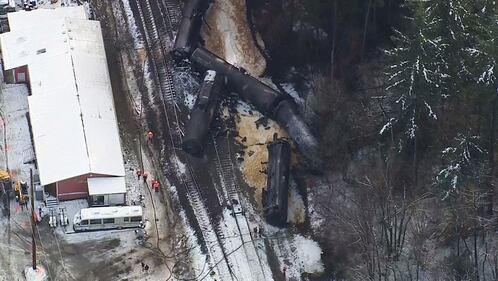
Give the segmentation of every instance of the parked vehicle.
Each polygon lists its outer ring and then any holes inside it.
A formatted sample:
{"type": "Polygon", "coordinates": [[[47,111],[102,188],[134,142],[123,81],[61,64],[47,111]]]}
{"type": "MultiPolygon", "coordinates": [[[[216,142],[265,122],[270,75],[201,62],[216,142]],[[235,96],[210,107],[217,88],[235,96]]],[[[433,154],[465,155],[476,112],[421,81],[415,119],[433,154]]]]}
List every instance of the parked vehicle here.
{"type": "Polygon", "coordinates": [[[7,193],[12,191],[12,184],[10,175],[8,171],[4,170],[0,170],[0,193],[6,192],[7,193]]]}
{"type": "Polygon", "coordinates": [[[75,216],[73,222],[73,227],[74,231],[104,230],[108,229],[137,228],[143,226],[143,211],[141,206],[114,206],[112,207],[102,207],[81,209],[75,216]]]}
{"type": "Polygon", "coordinates": [[[28,191],[28,186],[26,182],[18,180],[15,185],[16,201],[21,205],[22,205],[26,204],[29,200],[28,191]]]}

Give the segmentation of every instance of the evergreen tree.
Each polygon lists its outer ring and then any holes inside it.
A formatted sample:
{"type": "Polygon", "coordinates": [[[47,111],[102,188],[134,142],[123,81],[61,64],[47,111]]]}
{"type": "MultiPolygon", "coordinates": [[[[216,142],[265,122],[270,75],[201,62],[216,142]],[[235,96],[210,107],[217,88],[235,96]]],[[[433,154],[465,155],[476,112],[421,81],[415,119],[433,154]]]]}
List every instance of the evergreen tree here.
{"type": "Polygon", "coordinates": [[[482,8],[478,0],[435,0],[428,2],[428,13],[438,26],[438,33],[441,37],[440,45],[444,50],[442,53],[442,59],[445,70],[445,75],[449,75],[445,87],[446,93],[444,93],[445,97],[454,97],[467,89],[469,85],[468,81],[473,79],[472,66],[474,62],[473,54],[480,51],[476,47],[480,39],[487,34],[487,27],[478,11],[482,8]]]}
{"type": "Polygon", "coordinates": [[[460,189],[464,188],[468,185],[472,185],[479,186],[482,182],[485,169],[484,157],[486,154],[480,145],[480,138],[477,136],[459,135],[455,139],[455,145],[450,147],[445,148],[442,152],[442,158],[445,164],[436,177],[437,183],[443,188],[444,192],[443,200],[449,197],[450,195],[458,193],[460,189]]]}
{"type": "Polygon", "coordinates": [[[479,91],[476,91],[475,97],[483,125],[486,129],[482,132],[482,136],[486,141],[488,152],[488,173],[485,183],[482,188],[483,199],[480,208],[481,215],[490,217],[494,211],[493,205],[495,193],[496,177],[496,148],[498,125],[498,79],[496,74],[498,71],[498,48],[497,44],[498,36],[498,18],[496,15],[495,5],[491,5],[491,1],[484,1],[483,7],[480,11],[482,21],[487,25],[487,32],[481,37],[477,46],[478,52],[474,52],[475,62],[475,73],[474,78],[480,86],[479,91]]]}
{"type": "Polygon", "coordinates": [[[429,16],[431,12],[426,7],[424,2],[412,2],[406,6],[412,16],[406,17],[407,25],[405,32],[395,30],[395,35],[392,39],[395,47],[386,51],[387,65],[385,69],[387,104],[389,119],[380,131],[381,135],[391,132],[391,136],[396,136],[397,147],[400,151],[413,145],[416,154],[416,142],[421,126],[430,120],[437,120],[437,115],[434,109],[435,105],[439,104],[448,77],[443,59],[444,48],[441,44],[441,38],[437,33],[437,22],[429,16]]]}

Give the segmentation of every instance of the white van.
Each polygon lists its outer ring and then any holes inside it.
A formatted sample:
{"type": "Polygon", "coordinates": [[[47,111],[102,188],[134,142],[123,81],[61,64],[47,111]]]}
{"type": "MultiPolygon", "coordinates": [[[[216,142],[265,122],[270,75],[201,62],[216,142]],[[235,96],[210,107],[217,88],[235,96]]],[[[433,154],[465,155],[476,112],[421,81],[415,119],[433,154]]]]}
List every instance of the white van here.
{"type": "Polygon", "coordinates": [[[73,227],[74,231],[103,230],[108,229],[137,228],[143,226],[143,211],[141,206],[114,206],[112,207],[101,207],[81,209],[75,216],[73,222],[73,227]]]}

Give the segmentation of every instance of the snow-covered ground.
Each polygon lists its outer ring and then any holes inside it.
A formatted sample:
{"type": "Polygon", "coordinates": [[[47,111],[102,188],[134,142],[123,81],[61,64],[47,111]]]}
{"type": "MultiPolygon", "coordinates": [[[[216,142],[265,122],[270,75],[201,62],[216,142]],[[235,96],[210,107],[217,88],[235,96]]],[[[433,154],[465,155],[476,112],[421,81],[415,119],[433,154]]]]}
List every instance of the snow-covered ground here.
{"type": "Polygon", "coordinates": [[[302,196],[298,192],[297,187],[297,183],[291,178],[289,185],[288,208],[288,222],[293,224],[304,223],[306,214],[304,202],[302,196]]]}
{"type": "Polygon", "coordinates": [[[12,178],[29,182],[29,169],[35,166],[31,164],[25,164],[25,162],[29,162],[34,160],[34,151],[32,147],[28,124],[28,120],[26,114],[28,111],[28,104],[27,100],[28,92],[26,85],[8,85],[3,83],[1,86],[0,105],[2,116],[2,131],[1,140],[2,144],[0,156],[0,164],[3,169],[9,168],[12,178]]]}
{"type": "Polygon", "coordinates": [[[225,209],[223,215],[223,221],[222,228],[225,235],[223,243],[229,256],[233,266],[235,275],[238,279],[247,280],[273,280],[272,274],[268,264],[264,243],[262,239],[257,239],[252,231],[252,228],[246,220],[244,214],[235,214],[235,217],[230,210],[225,209]]]}
{"type": "Polygon", "coordinates": [[[286,93],[290,95],[299,106],[304,106],[305,100],[301,97],[297,91],[291,83],[283,83],[281,86],[286,93]]]}
{"type": "MultiPolygon", "coordinates": [[[[78,5],[76,1],[77,0],[61,0],[53,1],[54,3],[53,2],[52,4],[52,0],[37,0],[37,8],[57,8],[63,6],[74,6],[78,5]]],[[[23,0],[17,0],[15,1],[18,6],[21,6],[23,2],[23,0]]]]}
{"type": "Polygon", "coordinates": [[[300,234],[293,234],[289,233],[288,229],[282,229],[268,225],[265,225],[265,234],[277,256],[281,271],[286,271],[286,278],[293,280],[301,280],[301,276],[303,273],[314,274],[318,275],[323,272],[324,266],[321,259],[322,251],[317,242],[305,237],[300,234]]]}
{"type": "MultiPolygon", "coordinates": [[[[0,164],[2,169],[9,169],[12,181],[21,180],[29,183],[29,170],[34,168],[33,164],[24,164],[24,162],[34,159],[26,114],[28,110],[28,104],[27,100],[28,92],[26,85],[7,85],[2,82],[0,94],[1,122],[2,124],[0,137],[1,143],[0,164]]],[[[10,222],[5,213],[0,213],[0,280],[17,280],[22,278],[22,271],[28,263],[24,256],[24,252],[29,249],[29,245],[26,245],[26,238],[18,240],[14,240],[10,233],[11,229],[15,228],[26,233],[29,228],[29,217],[27,211],[24,209],[13,200],[10,201],[10,222]]]]}
{"type": "Polygon", "coordinates": [[[116,17],[116,21],[126,21],[126,25],[128,29],[129,33],[133,38],[132,42],[135,49],[142,49],[145,47],[142,34],[141,35],[140,30],[136,22],[128,0],[121,1],[113,1],[113,5],[119,5],[119,2],[122,4],[123,9],[117,9],[117,6],[112,10],[117,11],[121,11],[125,14],[121,17],[116,17]]]}
{"type": "Polygon", "coordinates": [[[124,73],[122,73],[125,77],[129,96],[133,102],[134,109],[137,115],[142,115],[145,106],[142,101],[142,95],[147,92],[147,98],[150,102],[154,100],[153,92],[154,86],[154,80],[150,75],[151,67],[149,64],[147,52],[145,48],[144,38],[136,21],[133,15],[129,0],[111,1],[112,9],[116,26],[116,32],[120,43],[126,46],[130,50],[121,53],[121,58],[123,62],[124,73]],[[135,76],[136,70],[143,71],[147,74],[144,78],[145,87],[140,86],[135,76]]]}

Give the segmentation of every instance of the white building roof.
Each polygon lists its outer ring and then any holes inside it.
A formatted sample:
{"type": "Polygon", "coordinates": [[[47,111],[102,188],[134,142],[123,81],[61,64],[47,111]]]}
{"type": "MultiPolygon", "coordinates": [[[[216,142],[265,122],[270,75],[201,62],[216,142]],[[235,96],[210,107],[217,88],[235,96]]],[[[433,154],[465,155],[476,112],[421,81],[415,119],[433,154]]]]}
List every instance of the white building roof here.
{"type": "Polygon", "coordinates": [[[81,220],[110,218],[127,217],[142,216],[143,212],[141,206],[122,206],[118,207],[98,207],[81,209],[80,214],[81,220]]]}
{"type": "Polygon", "coordinates": [[[95,195],[118,194],[126,193],[125,177],[97,177],[93,178],[87,178],[89,194],[90,196],[95,195]]]}
{"type": "Polygon", "coordinates": [[[22,10],[14,13],[8,13],[7,16],[8,18],[10,31],[14,31],[21,30],[28,28],[37,27],[39,28],[47,24],[48,21],[55,21],[66,18],[81,19],[86,20],[87,16],[83,6],[75,6],[73,7],[69,7],[54,9],[39,9],[31,11],[26,11],[22,10]]]}
{"type": "Polygon", "coordinates": [[[116,176],[124,176],[124,168],[116,116],[102,35],[99,21],[86,20],[83,6],[51,10],[42,9],[26,12],[8,13],[11,32],[0,34],[0,39],[5,69],[28,65],[32,95],[29,97],[30,117],[41,184],[44,185],[88,173],[116,176]]]}

